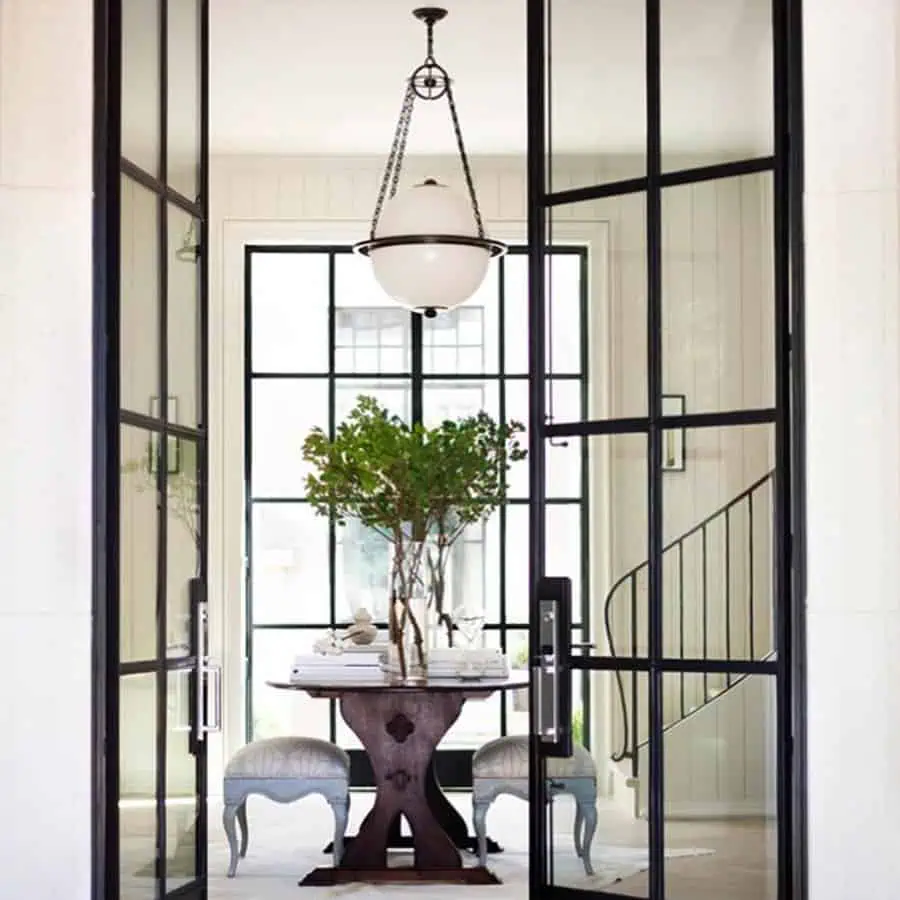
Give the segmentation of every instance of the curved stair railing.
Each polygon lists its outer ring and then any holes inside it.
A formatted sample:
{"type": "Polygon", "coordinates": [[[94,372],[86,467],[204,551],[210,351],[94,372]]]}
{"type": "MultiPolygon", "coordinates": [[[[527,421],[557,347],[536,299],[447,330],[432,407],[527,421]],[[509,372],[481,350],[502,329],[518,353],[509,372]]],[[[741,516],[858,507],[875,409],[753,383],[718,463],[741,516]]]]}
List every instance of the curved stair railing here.
{"type": "MultiPolygon", "coordinates": [[[[666,657],[686,659],[756,659],[770,656],[772,635],[767,583],[762,601],[756,571],[761,552],[754,535],[760,520],[771,523],[771,518],[757,515],[763,503],[771,503],[770,485],[775,471],[771,471],[663,548],[664,585],[674,580],[676,627],[671,627],[671,617],[667,612],[665,624],[674,635],[664,648],[666,657]],[[696,592],[686,591],[686,573],[693,576],[696,592]],[[711,561],[721,583],[711,585],[711,561]],[[688,627],[686,617],[700,621],[699,627],[688,627]],[[721,627],[714,628],[710,621],[716,620],[721,627]]],[[[630,659],[646,654],[646,630],[637,628],[642,616],[640,579],[645,579],[650,562],[646,560],[621,576],[608,591],[604,605],[604,625],[609,655],[617,657],[616,637],[630,640],[630,659]],[[624,612],[626,620],[624,629],[615,617],[624,612]]],[[[673,672],[674,679],[664,681],[664,731],[669,729],[742,681],[745,676],[726,674],[723,684],[716,684],[708,674],[673,672]],[[700,687],[685,681],[692,676],[701,679],[700,687]]],[[[638,778],[638,750],[646,741],[638,730],[639,691],[638,672],[613,671],[621,721],[621,737],[612,761],[630,760],[632,777],[638,778]],[[626,689],[626,675],[631,683],[626,689]]],[[[665,608],[669,609],[669,592],[665,590],[665,608]]],[[[768,541],[764,552],[768,552],[772,541],[768,541]]]]}

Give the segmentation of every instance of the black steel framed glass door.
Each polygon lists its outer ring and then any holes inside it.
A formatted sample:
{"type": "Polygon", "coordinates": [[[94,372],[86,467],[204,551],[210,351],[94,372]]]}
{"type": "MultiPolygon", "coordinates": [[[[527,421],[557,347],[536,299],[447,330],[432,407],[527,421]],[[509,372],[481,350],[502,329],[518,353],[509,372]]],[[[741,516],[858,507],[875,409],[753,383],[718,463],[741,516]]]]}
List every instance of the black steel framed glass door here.
{"type": "Polygon", "coordinates": [[[790,534],[799,509],[791,486],[801,358],[791,359],[791,320],[802,300],[799,271],[790,262],[797,245],[796,126],[798,12],[788,0],[703,5],[683,0],[584,4],[569,0],[528,0],[530,340],[531,813],[531,897],[745,898],[779,900],[802,896],[794,743],[802,728],[802,703],[797,702],[799,632],[790,534]],[[589,408],[578,422],[552,415],[554,350],[568,323],[553,296],[551,244],[557,222],[606,222],[610,232],[609,283],[589,292],[589,408]],[[589,588],[574,615],[595,625],[586,643],[572,641],[571,583],[579,574],[553,567],[546,490],[574,445],[583,455],[589,507],[589,588]],[[572,703],[576,696],[590,697],[589,733],[573,737],[572,703]]]}
{"type": "Polygon", "coordinates": [[[109,531],[106,571],[103,665],[106,732],[100,753],[106,764],[103,863],[96,873],[97,893],[106,898],[206,897],[206,745],[208,732],[219,726],[221,680],[207,657],[207,503],[206,256],[203,251],[207,218],[207,73],[208,7],[206,0],[113,0],[98,4],[98,56],[105,64],[108,93],[98,98],[98,120],[105,129],[97,154],[107,153],[104,196],[106,314],[108,324],[107,407],[111,421],[104,454],[109,473],[104,517],[109,531]]]}

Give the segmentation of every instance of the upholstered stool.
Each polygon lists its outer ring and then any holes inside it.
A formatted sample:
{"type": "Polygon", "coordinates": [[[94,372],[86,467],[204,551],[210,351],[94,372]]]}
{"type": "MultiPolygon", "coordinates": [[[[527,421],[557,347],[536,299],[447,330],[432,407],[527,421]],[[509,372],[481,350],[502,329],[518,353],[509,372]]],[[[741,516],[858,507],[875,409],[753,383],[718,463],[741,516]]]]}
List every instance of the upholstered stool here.
{"type": "Polygon", "coordinates": [[[340,863],[349,809],[350,762],[346,751],[326,741],[301,737],[278,737],[253,742],[237,752],[226,767],[224,777],[224,799],[223,822],[230,849],[229,878],[235,875],[238,858],[246,855],[249,840],[246,801],[250,794],[261,794],[276,802],[288,803],[314,793],[322,794],[333,809],[335,821],[333,848],[335,867],[340,863]],[[242,832],[239,854],[235,824],[236,817],[242,832]]]}
{"type": "MultiPolygon", "coordinates": [[[[473,778],[473,821],[477,839],[480,864],[486,865],[486,817],[488,808],[499,794],[511,794],[528,801],[529,741],[528,736],[507,736],[488,742],[474,754],[472,766],[473,778]]],[[[572,757],[547,759],[548,795],[573,794],[576,804],[574,834],[575,852],[582,859],[586,875],[594,875],[590,855],[597,822],[597,779],[595,763],[589,752],[582,745],[574,745],[572,757]]]]}

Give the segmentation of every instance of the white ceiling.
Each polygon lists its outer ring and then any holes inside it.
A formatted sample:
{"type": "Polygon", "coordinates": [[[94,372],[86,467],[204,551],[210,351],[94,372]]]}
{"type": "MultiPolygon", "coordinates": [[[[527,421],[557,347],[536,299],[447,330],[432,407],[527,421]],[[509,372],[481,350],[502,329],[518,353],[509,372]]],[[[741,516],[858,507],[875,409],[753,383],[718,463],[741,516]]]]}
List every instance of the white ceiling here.
{"type": "MultiPolygon", "coordinates": [[[[389,148],[407,76],[424,58],[424,27],[410,15],[416,0],[215,0],[211,4],[211,150],[218,154],[385,154],[389,148]]],[[[663,0],[663,142],[667,152],[765,152],[770,149],[771,115],[769,0],[663,0]]],[[[553,147],[556,152],[638,153],[644,144],[643,3],[638,0],[553,0],[553,147]]],[[[435,57],[451,74],[467,148],[474,154],[522,154],[526,145],[525,0],[446,0],[450,15],[435,28],[435,57]]],[[[455,147],[444,102],[417,104],[409,142],[409,153],[442,153],[455,147]]]]}

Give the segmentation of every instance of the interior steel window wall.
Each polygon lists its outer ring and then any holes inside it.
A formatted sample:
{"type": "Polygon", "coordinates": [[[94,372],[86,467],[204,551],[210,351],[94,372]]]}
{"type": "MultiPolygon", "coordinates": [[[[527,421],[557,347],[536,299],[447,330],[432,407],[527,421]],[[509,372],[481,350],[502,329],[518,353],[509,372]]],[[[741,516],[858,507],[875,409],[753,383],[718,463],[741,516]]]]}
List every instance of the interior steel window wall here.
{"type": "MultiPolygon", "coordinates": [[[[383,624],[387,614],[389,548],[382,538],[353,521],[340,528],[315,515],[304,499],[305,465],[300,451],[305,434],[316,424],[332,433],[363,393],[372,396],[404,420],[429,424],[486,411],[498,420],[528,422],[527,255],[521,247],[493,263],[479,293],[463,306],[429,321],[390,302],[373,279],[369,263],[342,246],[253,246],[246,252],[246,332],[247,738],[252,739],[297,731],[338,742],[352,752],[355,784],[371,779],[365,756],[330,702],[277,694],[264,686],[267,679],[284,676],[296,654],[306,652],[326,629],[349,623],[356,609],[365,607],[383,624]]],[[[452,596],[485,608],[484,645],[501,647],[515,664],[525,665],[528,621],[528,461],[511,468],[509,500],[484,523],[468,529],[454,549],[449,576],[452,596]]],[[[564,420],[582,417],[587,404],[586,315],[587,249],[558,246],[552,250],[555,295],[567,327],[556,336],[551,382],[555,416],[564,420]]],[[[548,562],[563,571],[582,573],[576,596],[586,599],[588,520],[586,465],[581,442],[560,446],[549,476],[548,513],[554,538],[548,544],[548,562]]],[[[468,706],[443,743],[437,767],[446,786],[468,786],[472,751],[495,736],[528,732],[528,712],[521,698],[499,696],[468,706]]],[[[589,609],[574,617],[573,641],[589,634],[589,609]]],[[[587,698],[576,697],[576,709],[588,709],[587,698]]]]}

